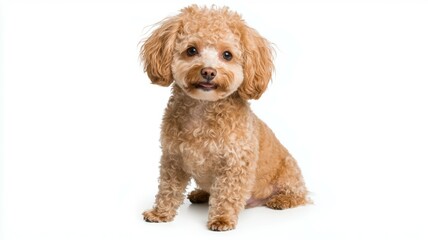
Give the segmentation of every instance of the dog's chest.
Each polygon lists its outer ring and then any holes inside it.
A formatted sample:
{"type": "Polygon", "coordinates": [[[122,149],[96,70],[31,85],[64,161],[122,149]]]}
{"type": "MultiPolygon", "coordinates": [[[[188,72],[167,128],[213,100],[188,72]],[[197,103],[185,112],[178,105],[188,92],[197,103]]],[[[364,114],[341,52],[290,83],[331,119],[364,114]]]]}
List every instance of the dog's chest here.
{"type": "Polygon", "coordinates": [[[213,108],[208,108],[203,105],[195,105],[197,106],[175,109],[171,109],[164,120],[162,139],[162,148],[173,155],[177,155],[181,159],[183,169],[194,177],[211,175],[217,168],[217,166],[222,164],[228,154],[247,138],[243,135],[248,132],[250,128],[247,123],[245,118],[238,118],[237,112],[213,108]]]}
{"type": "Polygon", "coordinates": [[[226,166],[230,165],[231,162],[237,162],[242,161],[242,155],[253,151],[258,147],[254,135],[255,129],[254,125],[255,119],[249,107],[248,103],[237,97],[232,97],[214,102],[204,101],[197,101],[182,94],[178,94],[171,97],[166,110],[163,121],[161,139],[163,153],[171,156],[179,161],[182,169],[188,173],[197,181],[199,185],[209,185],[211,180],[226,166]]]}
{"type": "Polygon", "coordinates": [[[232,132],[227,136],[222,135],[224,132],[221,125],[222,119],[218,117],[212,117],[204,111],[205,110],[198,106],[189,110],[189,118],[178,126],[180,134],[178,150],[183,160],[183,168],[194,175],[202,175],[206,174],[211,170],[215,168],[215,163],[219,162],[224,154],[225,149],[235,134],[232,132]]]}

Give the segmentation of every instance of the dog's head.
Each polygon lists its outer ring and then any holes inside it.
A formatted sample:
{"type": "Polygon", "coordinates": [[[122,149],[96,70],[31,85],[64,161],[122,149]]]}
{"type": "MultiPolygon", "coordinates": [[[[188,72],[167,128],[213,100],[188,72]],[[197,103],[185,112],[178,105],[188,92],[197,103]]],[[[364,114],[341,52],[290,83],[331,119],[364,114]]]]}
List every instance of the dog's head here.
{"type": "Polygon", "coordinates": [[[252,28],[248,27],[239,15],[226,8],[210,8],[193,5],[181,10],[180,14],[163,20],[141,47],[140,57],[144,64],[144,68],[153,83],[163,86],[168,86],[174,81],[190,96],[196,99],[213,101],[224,98],[237,91],[240,97],[244,99],[258,99],[266,89],[273,70],[272,53],[270,43],[252,28]]]}

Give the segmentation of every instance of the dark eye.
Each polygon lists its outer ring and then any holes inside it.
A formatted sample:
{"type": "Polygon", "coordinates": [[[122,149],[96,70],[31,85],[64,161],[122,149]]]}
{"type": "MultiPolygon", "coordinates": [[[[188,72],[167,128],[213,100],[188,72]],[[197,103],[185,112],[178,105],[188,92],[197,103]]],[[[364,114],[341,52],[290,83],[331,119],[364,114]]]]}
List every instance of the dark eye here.
{"type": "Polygon", "coordinates": [[[226,61],[230,61],[231,60],[233,56],[231,55],[233,54],[228,51],[224,51],[226,52],[223,52],[223,57],[226,61]]]}
{"type": "Polygon", "coordinates": [[[196,48],[194,47],[190,47],[186,50],[187,56],[188,56],[190,57],[195,55],[199,53],[198,52],[196,48]]]}

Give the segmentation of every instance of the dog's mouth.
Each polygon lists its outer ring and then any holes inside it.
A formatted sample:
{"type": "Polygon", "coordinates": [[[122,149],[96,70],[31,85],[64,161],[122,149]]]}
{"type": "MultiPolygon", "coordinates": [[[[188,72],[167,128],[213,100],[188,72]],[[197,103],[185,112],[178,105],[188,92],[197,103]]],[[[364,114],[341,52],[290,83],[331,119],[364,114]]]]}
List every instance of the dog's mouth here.
{"type": "Polygon", "coordinates": [[[194,87],[198,89],[201,89],[205,91],[208,91],[217,89],[218,85],[214,83],[210,82],[200,82],[195,84],[194,83],[194,87]]]}

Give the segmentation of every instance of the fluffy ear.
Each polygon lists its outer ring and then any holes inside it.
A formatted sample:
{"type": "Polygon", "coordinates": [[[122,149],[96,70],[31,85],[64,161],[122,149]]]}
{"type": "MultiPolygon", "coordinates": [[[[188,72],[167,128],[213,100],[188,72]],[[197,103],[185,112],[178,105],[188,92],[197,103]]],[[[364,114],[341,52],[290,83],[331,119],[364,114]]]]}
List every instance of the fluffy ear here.
{"type": "Polygon", "coordinates": [[[143,44],[140,50],[140,58],[144,65],[144,69],[147,73],[152,83],[164,86],[169,86],[173,82],[173,78],[171,70],[171,65],[173,57],[173,49],[174,51],[176,37],[181,25],[178,17],[171,17],[173,18],[168,18],[159,23],[161,25],[156,29],[155,29],[151,35],[143,44]]]}
{"type": "Polygon", "coordinates": [[[244,99],[258,99],[266,89],[271,77],[274,68],[273,63],[272,49],[270,43],[255,30],[244,25],[241,40],[243,48],[244,76],[244,81],[238,89],[239,95],[244,99]]]}

